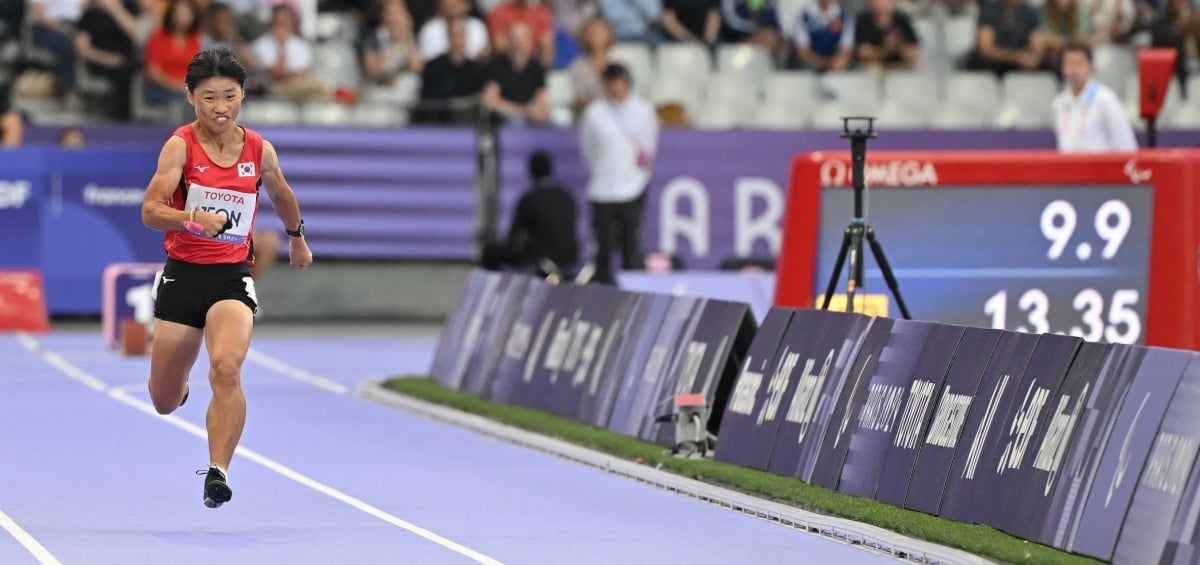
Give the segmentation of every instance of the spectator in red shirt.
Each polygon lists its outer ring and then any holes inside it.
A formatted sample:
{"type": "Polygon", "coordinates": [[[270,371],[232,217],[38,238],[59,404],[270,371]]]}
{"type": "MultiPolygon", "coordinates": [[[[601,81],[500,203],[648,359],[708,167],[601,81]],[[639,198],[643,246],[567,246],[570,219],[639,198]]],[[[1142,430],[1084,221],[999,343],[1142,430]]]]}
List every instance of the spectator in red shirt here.
{"type": "Polygon", "coordinates": [[[186,99],[184,83],[188,65],[201,48],[200,20],[192,0],[171,0],[164,14],[161,27],[150,35],[144,49],[144,99],[149,104],[160,105],[186,99]]]}
{"type": "Polygon", "coordinates": [[[527,27],[533,39],[533,55],[547,68],[552,68],[555,58],[554,27],[553,14],[541,3],[532,3],[528,0],[509,0],[498,6],[490,12],[487,18],[487,27],[493,43],[493,53],[498,54],[507,54],[510,49],[509,29],[516,23],[522,23],[527,27]]]}

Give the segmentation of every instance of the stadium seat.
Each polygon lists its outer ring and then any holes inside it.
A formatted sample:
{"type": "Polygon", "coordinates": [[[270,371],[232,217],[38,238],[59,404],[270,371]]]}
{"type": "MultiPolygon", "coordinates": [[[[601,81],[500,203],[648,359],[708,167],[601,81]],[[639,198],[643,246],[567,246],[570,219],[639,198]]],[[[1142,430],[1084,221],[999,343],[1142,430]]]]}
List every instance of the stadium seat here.
{"type": "Polygon", "coordinates": [[[662,77],[667,76],[680,77],[697,87],[704,84],[711,73],[711,62],[709,54],[706,48],[699,45],[688,43],[673,43],[661,45],[657,48],[655,54],[655,77],[662,77]]]}
{"type": "Polygon", "coordinates": [[[706,87],[706,99],[710,102],[718,102],[726,104],[754,105],[759,102],[761,93],[762,81],[748,82],[745,77],[737,73],[729,74],[719,72],[711,76],[706,87]]]}
{"type": "Polygon", "coordinates": [[[337,42],[352,43],[359,38],[359,28],[354,19],[347,12],[325,11],[317,12],[315,28],[315,37],[318,42],[337,42]]]}
{"type": "Polygon", "coordinates": [[[744,44],[723,44],[718,47],[716,55],[716,71],[722,75],[739,77],[746,84],[760,85],[763,79],[774,67],[769,53],[761,47],[756,45],[743,43],[744,44]]]}
{"type": "Polygon", "coordinates": [[[877,115],[877,127],[887,129],[915,129],[928,128],[931,123],[932,110],[930,105],[922,106],[912,106],[888,99],[883,103],[877,115]]]}
{"type": "Polygon", "coordinates": [[[995,112],[999,104],[1000,96],[1000,86],[994,74],[986,72],[959,71],[951,74],[948,80],[944,102],[939,113],[953,108],[961,114],[978,114],[990,118],[995,112]]]}
{"type": "Polygon", "coordinates": [[[1137,74],[1137,65],[1135,55],[1131,47],[1119,45],[1105,44],[1096,47],[1093,54],[1095,77],[1098,81],[1112,89],[1120,97],[1124,100],[1127,96],[1125,89],[1130,77],[1137,74]]]}
{"type": "Polygon", "coordinates": [[[1032,129],[1053,127],[1053,113],[1052,102],[1059,89],[1058,80],[1051,72],[1008,72],[1001,83],[1004,95],[1003,101],[993,120],[994,127],[1002,129],[1032,129]]]}
{"type": "Polygon", "coordinates": [[[625,65],[632,75],[634,91],[643,96],[649,95],[651,76],[653,72],[653,63],[650,49],[645,43],[618,43],[613,46],[609,54],[610,60],[625,65]]]}
{"type": "Polygon", "coordinates": [[[313,63],[312,70],[315,76],[319,77],[332,87],[336,88],[341,87],[357,91],[360,87],[362,81],[359,62],[355,50],[350,43],[337,41],[318,44],[313,47],[313,63]]]}
{"type": "Polygon", "coordinates": [[[807,128],[810,124],[810,118],[809,107],[804,105],[796,105],[788,103],[765,103],[755,108],[747,125],[760,129],[779,130],[799,130],[807,128]]]}
{"type": "Polygon", "coordinates": [[[337,102],[312,101],[301,104],[300,112],[301,124],[316,126],[345,126],[350,124],[350,110],[343,104],[337,102]]]}
{"type": "Polygon", "coordinates": [[[818,75],[804,71],[775,71],[766,76],[763,85],[763,100],[765,105],[796,106],[802,106],[809,109],[815,103],[817,96],[816,84],[818,75]]]}
{"type": "Polygon", "coordinates": [[[880,105],[879,81],[875,75],[869,72],[861,71],[846,71],[835,73],[826,73],[817,80],[817,88],[825,97],[835,100],[841,108],[852,112],[869,113],[877,111],[880,105]]]}
{"type": "Polygon", "coordinates": [[[696,85],[690,80],[678,75],[668,75],[656,74],[655,78],[651,85],[650,100],[654,105],[659,106],[670,103],[677,103],[684,107],[693,123],[697,120],[703,101],[703,89],[696,85]]]}
{"type": "Polygon", "coordinates": [[[565,108],[570,109],[574,99],[574,93],[570,77],[568,72],[563,70],[555,70],[547,73],[546,78],[546,90],[551,108],[565,108]]]}
{"type": "Polygon", "coordinates": [[[884,75],[883,84],[883,98],[889,104],[894,104],[901,108],[912,108],[917,111],[923,111],[934,106],[933,102],[941,98],[937,86],[937,79],[931,72],[921,71],[890,71],[884,75]]]}
{"type": "Polygon", "coordinates": [[[698,129],[707,129],[712,130],[737,128],[751,123],[756,104],[751,101],[742,104],[714,99],[710,97],[703,106],[702,111],[694,116],[693,125],[698,129]]]}
{"type": "Polygon", "coordinates": [[[920,67],[925,70],[940,75],[944,72],[949,70],[949,64],[943,52],[943,38],[941,33],[942,27],[934,17],[913,17],[912,24],[920,45],[920,67]]]}
{"type": "MultiPolygon", "coordinates": [[[[1139,74],[1135,73],[1128,77],[1125,89],[1124,103],[1126,115],[1138,130],[1146,128],[1145,120],[1141,118],[1140,109],[1140,83],[1139,74]]],[[[1169,83],[1167,94],[1156,123],[1160,125],[1174,123],[1174,114],[1180,111],[1182,106],[1184,106],[1179,81],[1173,76],[1169,83]]]]}
{"type": "Polygon", "coordinates": [[[990,128],[992,120],[992,112],[982,113],[965,106],[944,105],[940,110],[933,113],[930,124],[936,129],[954,130],[971,129],[985,129],[990,128]]]}
{"type": "Polygon", "coordinates": [[[266,99],[256,99],[244,103],[239,118],[251,126],[260,125],[293,125],[300,122],[300,112],[297,104],[289,102],[266,99]]]}
{"type": "Polygon", "coordinates": [[[945,55],[951,67],[960,67],[967,57],[973,51],[976,42],[977,22],[975,17],[966,15],[948,17],[943,28],[945,45],[945,55]]]}
{"type": "Polygon", "coordinates": [[[382,103],[359,103],[350,110],[350,124],[362,127],[404,127],[408,121],[408,112],[392,104],[382,103]]]}

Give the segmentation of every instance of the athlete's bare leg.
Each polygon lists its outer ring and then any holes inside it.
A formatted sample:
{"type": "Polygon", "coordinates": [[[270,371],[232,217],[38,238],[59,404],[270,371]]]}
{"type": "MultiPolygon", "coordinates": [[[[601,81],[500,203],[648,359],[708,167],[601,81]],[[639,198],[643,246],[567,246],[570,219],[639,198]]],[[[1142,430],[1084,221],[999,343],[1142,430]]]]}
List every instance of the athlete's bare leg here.
{"type": "Polygon", "coordinates": [[[237,300],[222,300],[213,305],[207,313],[205,339],[210,359],[209,377],[212,390],[212,398],[206,417],[211,463],[227,469],[242,434],[246,413],[245,397],[242,391],[240,378],[242,365],[247,353],[253,328],[253,314],[248,306],[237,300]]]}
{"type": "Polygon", "coordinates": [[[151,355],[151,372],[148,386],[153,405],[159,414],[169,414],[179,407],[187,387],[187,377],[197,359],[204,334],[202,330],[191,326],[159,319],[154,319],[154,339],[151,355]]]}

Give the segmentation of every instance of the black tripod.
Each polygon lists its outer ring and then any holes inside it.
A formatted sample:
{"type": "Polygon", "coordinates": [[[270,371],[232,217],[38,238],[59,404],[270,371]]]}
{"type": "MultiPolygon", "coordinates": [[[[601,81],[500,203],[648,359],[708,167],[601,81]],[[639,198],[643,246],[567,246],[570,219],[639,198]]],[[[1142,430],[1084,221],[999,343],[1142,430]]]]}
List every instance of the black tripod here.
{"type": "Polygon", "coordinates": [[[825,294],[822,309],[828,310],[848,252],[850,268],[847,289],[847,311],[854,311],[856,292],[864,288],[863,244],[864,236],[869,243],[875,259],[904,319],[912,319],[900,293],[898,284],[874,231],[865,221],[864,202],[866,189],[864,176],[865,158],[867,140],[878,136],[873,129],[873,117],[843,117],[844,129],[841,137],[851,140],[852,168],[852,184],[854,191],[854,218],[846,229],[825,294]],[[851,130],[851,121],[865,122],[866,130],[858,129],[851,130]]]}

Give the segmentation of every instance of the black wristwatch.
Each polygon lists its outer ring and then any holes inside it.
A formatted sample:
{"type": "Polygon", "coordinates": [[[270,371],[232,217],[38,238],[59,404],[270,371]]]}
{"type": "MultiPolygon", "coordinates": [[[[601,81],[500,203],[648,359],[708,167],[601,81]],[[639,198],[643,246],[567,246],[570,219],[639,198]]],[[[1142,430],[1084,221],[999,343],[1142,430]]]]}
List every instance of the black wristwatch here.
{"type": "Polygon", "coordinates": [[[293,231],[285,228],[287,235],[291,237],[303,237],[305,232],[305,228],[303,219],[301,219],[297,230],[293,231]]]}

